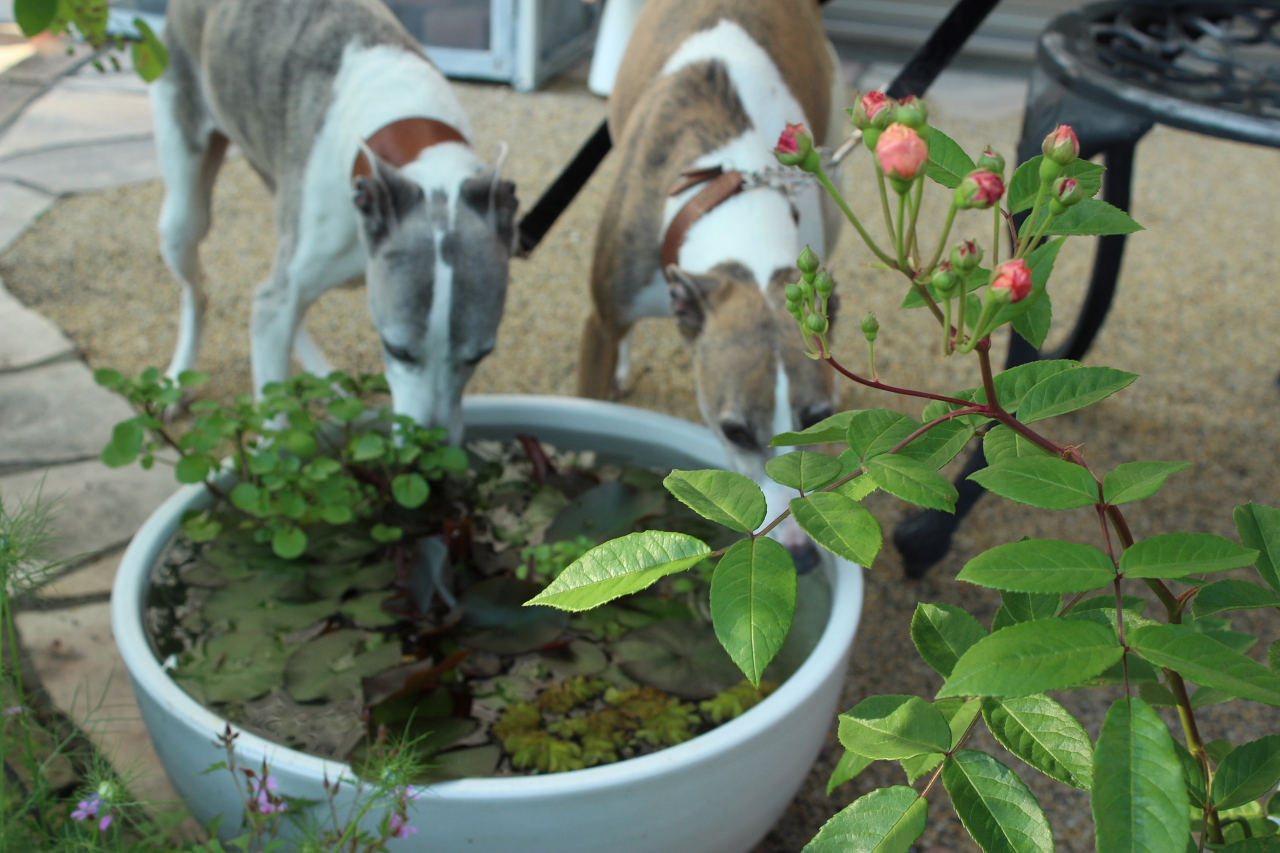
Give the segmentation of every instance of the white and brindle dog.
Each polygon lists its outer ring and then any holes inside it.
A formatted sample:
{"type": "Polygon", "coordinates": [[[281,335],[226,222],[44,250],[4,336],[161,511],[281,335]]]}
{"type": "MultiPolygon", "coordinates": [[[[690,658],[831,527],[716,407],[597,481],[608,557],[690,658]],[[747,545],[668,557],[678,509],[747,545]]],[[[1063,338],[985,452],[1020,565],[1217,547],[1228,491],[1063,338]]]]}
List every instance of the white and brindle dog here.
{"type": "MultiPolygon", "coordinates": [[[[800,279],[796,261],[806,243],[825,258],[838,232],[838,212],[814,184],[804,184],[790,196],[777,186],[744,187],[744,176],[778,168],[772,152],[786,123],[807,123],[819,145],[843,125],[843,89],[833,48],[825,37],[816,0],[649,0],[634,30],[611,95],[609,121],[621,167],[600,222],[591,277],[593,308],[584,328],[579,365],[579,394],[607,398],[625,385],[629,366],[627,339],[637,319],[672,315],[691,345],[698,404],[705,421],[724,443],[733,467],[763,485],[772,518],[790,496],[763,473],[773,434],[809,426],[831,415],[837,401],[830,367],[807,358],[795,321],[785,312],[784,284],[800,279]]],[[[781,531],[781,540],[808,563],[816,553],[795,525],[781,531]]]]}
{"type": "Polygon", "coordinates": [[[198,245],[210,227],[212,186],[229,142],[234,142],[275,194],[279,243],[271,274],[255,295],[252,323],[252,370],[255,389],[288,376],[291,349],[310,371],[324,375],[332,369],[300,325],[307,308],[326,291],[364,273],[370,310],[381,340],[394,409],[425,425],[446,426],[455,442],[461,434],[460,395],[477,364],[493,349],[506,295],[516,204],[514,186],[476,156],[470,124],[448,82],[387,8],[376,0],[171,0],[164,35],[171,64],[152,90],[157,142],[167,191],[160,218],[161,254],[182,285],[181,323],[170,376],[196,366],[204,303],[198,245]]]}

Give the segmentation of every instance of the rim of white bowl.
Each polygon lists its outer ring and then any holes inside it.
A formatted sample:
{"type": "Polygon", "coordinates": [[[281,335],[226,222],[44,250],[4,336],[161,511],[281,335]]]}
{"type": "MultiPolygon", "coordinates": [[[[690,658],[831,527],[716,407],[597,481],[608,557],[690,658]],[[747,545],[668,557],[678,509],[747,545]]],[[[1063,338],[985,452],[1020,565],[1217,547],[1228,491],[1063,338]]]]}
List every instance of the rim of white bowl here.
{"type": "MultiPolygon", "coordinates": [[[[804,663],[775,692],[746,713],[684,743],[642,756],[600,766],[545,775],[456,779],[419,787],[434,798],[542,797],[551,794],[628,783],[714,758],[778,723],[795,706],[814,693],[828,676],[832,658],[842,658],[860,622],[863,592],[861,568],[837,557],[834,563],[830,616],[818,642],[804,663]]],[[[181,487],[152,514],[135,535],[123,556],[111,596],[112,626],[119,651],[129,673],[174,714],[185,717],[193,727],[206,730],[212,743],[224,730],[228,722],[195,700],[177,685],[156,658],[143,629],[143,598],[153,565],[177,529],[184,510],[208,494],[199,484],[181,487]]],[[[471,395],[464,398],[464,415],[469,426],[495,427],[514,422],[555,424],[566,419],[609,421],[612,434],[650,444],[675,444],[675,451],[723,463],[723,449],[707,428],[671,416],[616,403],[546,395],[471,395]]],[[[236,750],[252,765],[265,759],[276,770],[286,766],[296,773],[317,778],[352,778],[348,764],[303,753],[240,729],[236,750]]],[[[589,431],[575,422],[574,430],[589,431]]]]}

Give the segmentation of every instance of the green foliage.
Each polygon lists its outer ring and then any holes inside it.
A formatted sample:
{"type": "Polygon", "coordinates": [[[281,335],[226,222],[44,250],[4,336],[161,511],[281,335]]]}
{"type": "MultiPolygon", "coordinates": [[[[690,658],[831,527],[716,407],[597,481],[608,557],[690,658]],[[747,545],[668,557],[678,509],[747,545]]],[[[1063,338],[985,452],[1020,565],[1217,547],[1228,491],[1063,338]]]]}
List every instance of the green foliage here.
{"type": "Polygon", "coordinates": [[[791,500],[790,508],[797,522],[818,543],[839,556],[864,566],[872,565],[883,543],[883,535],[879,523],[871,513],[858,502],[844,495],[832,492],[822,492],[791,500]]]}
{"type": "Polygon", "coordinates": [[[570,611],[583,611],[646,588],[661,578],[693,567],[713,552],[708,546],[690,535],[658,531],[643,531],[605,542],[589,551],[566,569],[528,604],[542,604],[570,611]]]}
{"type": "Polygon", "coordinates": [[[1144,229],[1125,212],[1106,202],[1099,199],[1086,199],[1050,223],[1047,233],[1052,235],[1091,236],[1122,234],[1130,234],[1144,229]]]}
{"type": "Polygon", "coordinates": [[[803,849],[803,853],[907,853],[913,843],[923,834],[927,819],[927,800],[905,785],[875,790],[862,797],[833,817],[823,826],[813,840],[803,849]]]}
{"type": "Polygon", "coordinates": [[[951,748],[952,735],[948,722],[941,711],[918,697],[903,695],[889,695],[868,698],[840,716],[839,735],[842,744],[851,751],[871,759],[904,759],[928,753],[943,753],[951,748]]]}
{"type": "Polygon", "coordinates": [[[781,648],[790,629],[796,606],[797,582],[793,564],[785,547],[766,537],[742,540],[731,546],[719,563],[713,576],[710,597],[712,619],[717,638],[753,686],[759,687],[765,669],[781,648]]]}
{"type": "Polygon", "coordinates": [[[1101,401],[1130,385],[1137,379],[1137,375],[1105,367],[1081,367],[1076,369],[1063,371],[1047,377],[1028,391],[1019,406],[1018,416],[1021,423],[1028,424],[1081,409],[1101,401]]]}
{"type": "Polygon", "coordinates": [[[1180,762],[1167,726],[1143,700],[1122,698],[1115,701],[1109,710],[1094,754],[1092,804],[1099,850],[1124,850],[1136,853],[1165,853],[1187,849],[1189,838],[1188,828],[1189,803],[1180,762]]]}
{"type": "Polygon", "coordinates": [[[1063,460],[1045,456],[1020,456],[1002,460],[972,474],[970,478],[992,492],[1016,502],[1047,509],[1069,509],[1094,505],[1100,500],[1098,485],[1086,469],[1063,460]]]}
{"type": "Polygon", "coordinates": [[[986,853],[1052,853],[1054,848],[1052,832],[1040,806],[1029,789],[1011,770],[988,754],[971,750],[960,750],[945,762],[942,779],[958,816],[965,827],[986,853]]]}
{"type": "Polygon", "coordinates": [[[1121,464],[1104,477],[1104,498],[1111,505],[1144,499],[1153,495],[1163,486],[1168,477],[1192,466],[1190,462],[1134,462],[1121,464]]]}
{"type": "MultiPolygon", "coordinates": [[[[134,18],[133,24],[136,34],[124,35],[108,32],[109,15],[108,0],[15,0],[13,7],[15,19],[24,35],[29,38],[45,32],[56,34],[75,33],[96,50],[120,50],[131,44],[135,69],[145,82],[152,82],[159,78],[167,66],[169,59],[167,49],[142,18],[134,18]]],[[[105,53],[106,57],[118,71],[120,64],[114,53],[105,53]]],[[[95,65],[102,69],[101,63],[95,60],[95,65]]]]}
{"type": "Polygon", "coordinates": [[[771,459],[766,465],[766,472],[771,479],[783,485],[791,487],[805,493],[814,491],[828,485],[841,476],[843,468],[838,459],[819,453],[807,451],[796,451],[771,459]]]}
{"type": "Polygon", "coordinates": [[[1249,503],[1235,508],[1234,518],[1242,546],[1259,551],[1256,567],[1263,581],[1275,591],[1280,594],[1280,510],[1255,503],[1249,503]]]}
{"type": "Polygon", "coordinates": [[[1082,725],[1060,704],[1043,694],[1021,697],[983,700],[982,712],[989,730],[1009,751],[1036,769],[1064,783],[1086,791],[1090,789],[1092,778],[1092,743],[1082,725]]]}
{"type": "Polygon", "coordinates": [[[1269,589],[1258,584],[1238,579],[1227,579],[1210,584],[1201,589],[1193,601],[1193,612],[1196,617],[1203,617],[1229,611],[1270,607],[1280,608],[1280,597],[1269,589]]]}
{"type": "MultiPolygon", "coordinates": [[[[1040,183],[1039,175],[1040,165],[1044,159],[1043,155],[1037,155],[1018,167],[1009,183],[1008,192],[1008,209],[1010,213],[1017,213],[1031,208],[1040,183]]],[[[1072,177],[1080,181],[1084,195],[1089,199],[1101,189],[1104,167],[1085,160],[1076,160],[1064,169],[1063,174],[1068,177],[1072,177]]]]}
{"type": "Polygon", "coordinates": [[[1232,695],[1280,707],[1280,678],[1272,670],[1189,625],[1168,624],[1145,627],[1129,636],[1129,646],[1145,659],[1158,666],[1167,667],[1198,684],[1223,690],[1232,695]]]}
{"type": "Polygon", "coordinates": [[[958,579],[993,588],[1021,592],[1058,593],[1083,592],[1100,588],[1115,580],[1115,567],[1105,553],[1092,546],[1058,540],[1033,540],[1029,539],[992,548],[969,561],[958,575],[958,579]]]}
{"type": "Polygon", "coordinates": [[[935,128],[929,136],[929,156],[926,173],[929,178],[950,189],[955,189],[967,174],[975,168],[974,162],[956,142],[935,128]]]}
{"type": "Polygon", "coordinates": [[[911,623],[911,633],[913,641],[922,658],[941,675],[949,678],[956,663],[970,647],[987,636],[987,632],[977,620],[966,611],[952,605],[942,604],[920,603],[917,607],[911,623]]]}
{"type": "Polygon", "coordinates": [[[766,511],[765,497],[758,486],[746,476],[728,471],[686,471],[674,470],[664,481],[664,485],[674,496],[704,517],[737,531],[750,533],[763,523],[766,511]]]}
{"type": "Polygon", "coordinates": [[[1230,809],[1242,806],[1271,792],[1280,781],[1280,735],[1271,735],[1235,748],[1221,763],[1214,777],[1211,796],[1218,809],[1230,809]]]}
{"type": "Polygon", "coordinates": [[[982,696],[1011,697],[1024,696],[1072,686],[1101,672],[1119,660],[1123,652],[1114,632],[1097,624],[1058,617],[1053,617],[1009,625],[975,643],[961,657],[938,696],[982,696]]]}
{"type": "Polygon", "coordinates": [[[1241,547],[1224,538],[1207,534],[1175,533],[1155,536],[1138,542],[1126,549],[1120,561],[1120,570],[1126,577],[1153,578],[1180,578],[1190,574],[1224,571],[1252,565],[1259,552],[1241,547]]]}
{"type": "Polygon", "coordinates": [[[926,508],[953,511],[958,494],[953,484],[932,467],[899,454],[886,454],[871,459],[867,466],[867,472],[881,489],[904,500],[926,508]]]}

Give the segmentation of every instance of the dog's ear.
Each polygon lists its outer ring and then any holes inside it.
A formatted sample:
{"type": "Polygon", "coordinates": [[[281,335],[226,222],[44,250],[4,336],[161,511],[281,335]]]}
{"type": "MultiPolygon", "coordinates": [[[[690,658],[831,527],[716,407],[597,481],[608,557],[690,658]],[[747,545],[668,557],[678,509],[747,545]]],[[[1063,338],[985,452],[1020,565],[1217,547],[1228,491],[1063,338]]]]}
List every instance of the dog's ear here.
{"type": "Polygon", "coordinates": [[[518,207],[516,188],[513,182],[501,178],[501,167],[506,155],[502,155],[495,167],[464,181],[461,188],[462,200],[483,217],[493,230],[497,240],[510,254],[515,251],[515,218],[518,207]]]}
{"type": "Polygon", "coordinates": [[[708,298],[719,283],[710,276],[691,274],[674,264],[666,266],[664,272],[668,282],[668,289],[672,313],[676,320],[680,331],[687,338],[693,338],[702,332],[710,308],[708,298]]]}
{"type": "Polygon", "coordinates": [[[424,194],[421,188],[376,154],[362,142],[361,151],[370,170],[370,174],[357,177],[354,182],[353,203],[361,218],[370,248],[375,247],[385,239],[394,225],[405,217],[424,200],[424,194]]]}

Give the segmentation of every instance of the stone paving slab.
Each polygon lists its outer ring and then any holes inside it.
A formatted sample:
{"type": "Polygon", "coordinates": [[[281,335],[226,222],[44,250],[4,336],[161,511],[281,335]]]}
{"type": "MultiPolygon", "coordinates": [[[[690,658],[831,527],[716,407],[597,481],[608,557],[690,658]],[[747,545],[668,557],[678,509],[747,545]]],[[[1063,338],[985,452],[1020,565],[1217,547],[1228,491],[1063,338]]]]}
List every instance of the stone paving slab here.
{"type": "Polygon", "coordinates": [[[29,500],[39,491],[43,500],[56,500],[51,521],[51,528],[55,538],[50,556],[55,559],[67,559],[86,554],[95,554],[125,543],[149,516],[178,486],[169,467],[161,465],[149,471],[133,466],[112,470],[95,460],[0,477],[0,497],[6,501],[29,500]]]}
{"type": "MultiPolygon", "coordinates": [[[[31,223],[51,207],[56,197],[22,185],[0,180],[0,254],[10,246],[24,233],[31,223]]],[[[6,344],[0,337],[0,350],[6,344]]]]}
{"type": "Polygon", "coordinates": [[[0,139],[0,160],[6,160],[19,152],[33,152],[41,149],[113,140],[121,137],[148,134],[152,131],[152,114],[149,99],[145,92],[122,91],[69,82],[77,77],[65,79],[29,107],[0,139]]]}
{"type": "Polygon", "coordinates": [[[13,373],[0,374],[0,467],[47,465],[95,458],[110,438],[113,424],[134,416],[134,410],[119,396],[95,384],[90,370],[82,361],[57,363],[13,373]]]}
{"type": "Polygon", "coordinates": [[[129,783],[134,795],[145,802],[174,801],[178,798],[155,753],[140,714],[127,673],[111,633],[109,603],[100,603],[62,610],[20,613],[17,617],[18,631],[44,686],[54,703],[82,728],[129,783]]]}
{"type": "Polygon", "coordinates": [[[19,180],[42,191],[56,195],[75,192],[90,192],[157,180],[161,175],[154,144],[150,134],[137,137],[51,149],[16,155],[0,163],[0,178],[19,180]]]}
{"type": "Polygon", "coordinates": [[[52,598],[110,593],[123,552],[119,552],[90,562],[89,564],[39,588],[36,593],[39,597],[47,599],[52,598]]]}
{"type": "MultiPolygon", "coordinates": [[[[0,282],[0,373],[12,371],[43,364],[75,352],[74,345],[55,324],[37,312],[21,304],[0,282]]],[[[6,185],[0,184],[0,248],[5,242],[3,235],[5,220],[11,210],[6,205],[10,200],[6,185]]],[[[0,424],[4,423],[5,415],[0,411],[0,424]]]]}

